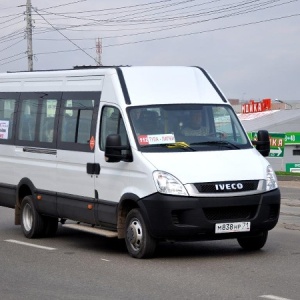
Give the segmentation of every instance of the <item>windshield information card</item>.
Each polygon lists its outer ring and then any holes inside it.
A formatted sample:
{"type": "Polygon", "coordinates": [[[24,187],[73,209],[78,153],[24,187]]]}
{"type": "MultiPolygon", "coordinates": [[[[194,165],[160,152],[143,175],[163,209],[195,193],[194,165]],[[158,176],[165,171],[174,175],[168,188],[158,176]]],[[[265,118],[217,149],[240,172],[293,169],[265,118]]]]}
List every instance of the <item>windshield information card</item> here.
{"type": "Polygon", "coordinates": [[[138,136],[138,140],[139,144],[143,146],[146,145],[165,144],[175,143],[175,138],[174,134],[159,134],[157,135],[140,135],[138,136]]]}

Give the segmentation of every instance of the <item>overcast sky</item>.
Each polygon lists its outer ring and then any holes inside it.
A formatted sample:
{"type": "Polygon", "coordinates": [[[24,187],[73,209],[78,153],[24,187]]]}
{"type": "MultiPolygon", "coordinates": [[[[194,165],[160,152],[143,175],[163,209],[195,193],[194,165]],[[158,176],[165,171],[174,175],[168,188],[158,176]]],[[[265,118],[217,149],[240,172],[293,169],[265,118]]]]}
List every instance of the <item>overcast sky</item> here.
{"type": "MultiPolygon", "coordinates": [[[[264,98],[278,99],[283,101],[300,100],[300,0],[292,0],[145,0],[32,0],[34,70],[70,68],[77,65],[95,65],[97,57],[96,50],[96,39],[102,38],[102,49],[101,60],[103,65],[175,65],[200,66],[206,69],[217,83],[227,98],[235,98],[243,100],[253,99],[258,101],[264,98]]],[[[26,30],[26,0],[0,0],[0,72],[13,71],[23,71],[28,69],[26,30]]]]}

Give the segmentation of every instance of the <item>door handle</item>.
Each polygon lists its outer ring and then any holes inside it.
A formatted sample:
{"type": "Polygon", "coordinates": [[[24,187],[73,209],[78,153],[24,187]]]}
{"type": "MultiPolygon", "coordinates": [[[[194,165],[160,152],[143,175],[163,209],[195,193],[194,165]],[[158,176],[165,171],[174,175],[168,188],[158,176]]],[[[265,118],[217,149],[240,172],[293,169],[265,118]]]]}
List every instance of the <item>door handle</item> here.
{"type": "Polygon", "coordinates": [[[87,163],[87,168],[86,166],[87,174],[95,175],[99,175],[100,173],[100,164],[98,163],[87,163]]]}

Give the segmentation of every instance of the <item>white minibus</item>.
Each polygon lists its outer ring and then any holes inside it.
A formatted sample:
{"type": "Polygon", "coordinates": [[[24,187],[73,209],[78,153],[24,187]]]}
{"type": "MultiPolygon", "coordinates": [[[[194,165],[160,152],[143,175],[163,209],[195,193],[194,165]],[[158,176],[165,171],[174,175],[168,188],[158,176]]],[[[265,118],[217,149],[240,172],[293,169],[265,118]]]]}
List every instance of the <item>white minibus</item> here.
{"type": "Polygon", "coordinates": [[[274,171],[264,156],[268,155],[270,148],[268,132],[260,129],[257,141],[250,141],[228,100],[205,70],[198,67],[171,66],[77,67],[71,70],[0,73],[0,206],[12,208],[15,212],[15,224],[20,225],[26,238],[48,237],[55,235],[58,225],[94,233],[107,237],[125,239],[129,254],[137,259],[154,256],[157,243],[163,241],[187,241],[236,239],[241,247],[248,250],[257,250],[263,248],[269,232],[277,224],[280,210],[280,192],[274,171]]]}

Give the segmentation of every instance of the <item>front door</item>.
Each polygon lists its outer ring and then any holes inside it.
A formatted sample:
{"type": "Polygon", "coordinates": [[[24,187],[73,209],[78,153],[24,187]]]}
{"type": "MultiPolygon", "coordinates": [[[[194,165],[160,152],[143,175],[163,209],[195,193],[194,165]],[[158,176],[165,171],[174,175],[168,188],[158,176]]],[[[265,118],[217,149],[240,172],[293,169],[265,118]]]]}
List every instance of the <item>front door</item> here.
{"type": "MultiPolygon", "coordinates": [[[[126,179],[130,176],[131,172],[130,173],[131,164],[123,161],[115,163],[110,163],[105,160],[105,149],[106,137],[111,134],[120,134],[122,145],[129,145],[127,134],[121,112],[117,107],[105,104],[102,104],[101,108],[100,131],[100,139],[96,149],[99,149],[95,152],[96,158],[96,162],[99,163],[101,169],[99,176],[96,176],[95,186],[98,195],[97,216],[100,223],[111,225],[116,225],[117,219],[117,207],[119,203],[121,195],[126,188],[126,179]]],[[[125,154],[127,150],[122,150],[125,154]]]]}

